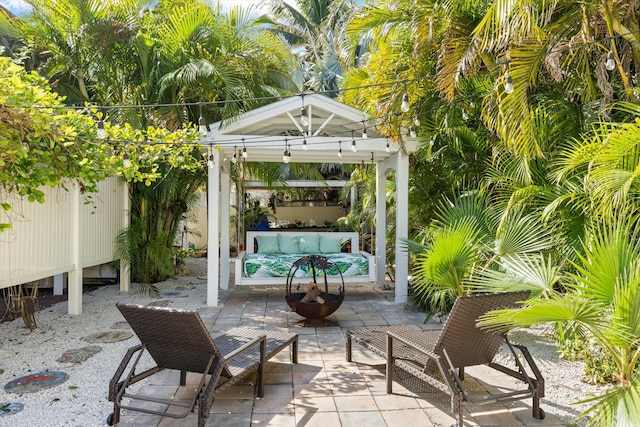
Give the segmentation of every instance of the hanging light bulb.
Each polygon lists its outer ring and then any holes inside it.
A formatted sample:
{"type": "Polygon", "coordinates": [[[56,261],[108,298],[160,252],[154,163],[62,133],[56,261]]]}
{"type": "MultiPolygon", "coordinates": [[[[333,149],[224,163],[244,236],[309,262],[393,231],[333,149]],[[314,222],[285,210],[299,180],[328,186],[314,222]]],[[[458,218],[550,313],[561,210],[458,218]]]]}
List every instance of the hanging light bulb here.
{"type": "Polygon", "coordinates": [[[354,140],[353,130],[352,132],[352,136],[351,151],[355,153],[357,152],[357,148],[355,138],[354,140]]]}
{"type": "Polygon", "coordinates": [[[208,168],[213,168],[214,166],[213,146],[212,144],[211,144],[209,145],[208,154],[208,159],[207,164],[208,168]]]}
{"type": "Polygon", "coordinates": [[[283,163],[287,164],[290,160],[290,155],[288,141],[285,137],[285,149],[283,155],[283,163]]]}
{"type": "Polygon", "coordinates": [[[342,158],[342,154],[341,141],[339,141],[339,145],[338,156],[340,158],[342,158]]]}
{"type": "Polygon", "coordinates": [[[204,137],[206,137],[208,133],[207,128],[206,122],[203,116],[200,116],[198,122],[199,126],[198,127],[199,134],[204,137]]]}
{"type": "Polygon", "coordinates": [[[414,119],[414,122],[415,126],[420,126],[421,123],[418,115],[416,115],[414,119]]]}
{"type": "Polygon", "coordinates": [[[22,149],[24,152],[28,152],[29,150],[29,146],[26,140],[23,140],[22,145],[22,149]]]}
{"type": "Polygon", "coordinates": [[[510,75],[511,74],[507,74],[505,78],[505,92],[508,94],[510,94],[514,92],[514,88],[512,79],[510,75]]]}
{"type": "Polygon", "coordinates": [[[300,122],[302,126],[307,126],[309,123],[309,119],[307,111],[304,105],[304,95],[302,95],[301,98],[302,102],[302,106],[300,112],[300,122]]]}
{"type": "Polygon", "coordinates": [[[410,137],[412,138],[416,138],[416,132],[414,127],[412,126],[409,127],[410,137]]]}
{"type": "Polygon", "coordinates": [[[367,139],[368,137],[367,133],[367,129],[365,124],[363,121],[363,128],[362,135],[362,139],[367,139]]]}
{"type": "Polygon", "coordinates": [[[105,139],[106,137],[106,132],[104,127],[104,123],[102,119],[100,119],[97,124],[97,138],[100,139],[105,139]]]}
{"type": "Polygon", "coordinates": [[[236,163],[237,163],[238,158],[237,160],[236,146],[234,146],[234,151],[233,155],[231,159],[231,162],[235,164],[236,163]]]}
{"type": "Polygon", "coordinates": [[[129,157],[127,152],[126,151],[123,155],[123,165],[125,168],[129,168],[131,165],[131,161],[130,163],[129,157]]]}
{"type": "Polygon", "coordinates": [[[607,59],[605,64],[605,68],[610,71],[615,69],[616,65],[613,51],[609,51],[607,55],[607,59]]]}
{"type": "Polygon", "coordinates": [[[303,138],[303,143],[302,145],[303,151],[307,151],[308,150],[308,146],[306,138],[303,138]]]}
{"type": "Polygon", "coordinates": [[[244,141],[245,141],[243,137],[242,139],[243,145],[242,156],[245,160],[246,159],[248,158],[248,154],[246,146],[244,141]]]}
{"type": "Polygon", "coordinates": [[[199,104],[200,115],[198,121],[198,129],[199,133],[201,136],[206,137],[208,133],[207,125],[206,121],[203,116],[203,112],[202,103],[199,104]]]}
{"type": "Polygon", "coordinates": [[[388,152],[390,152],[390,144],[388,138],[387,138],[385,151],[388,152]]]}
{"type": "Polygon", "coordinates": [[[410,109],[409,100],[409,96],[406,90],[402,98],[401,111],[404,112],[408,112],[410,109]]]}

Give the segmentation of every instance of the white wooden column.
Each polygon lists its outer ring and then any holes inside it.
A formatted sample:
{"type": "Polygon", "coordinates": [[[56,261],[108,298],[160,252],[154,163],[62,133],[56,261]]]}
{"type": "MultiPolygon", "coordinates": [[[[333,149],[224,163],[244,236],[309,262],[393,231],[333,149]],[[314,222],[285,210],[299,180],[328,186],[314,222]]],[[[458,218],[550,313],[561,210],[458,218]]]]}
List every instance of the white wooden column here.
{"type": "Polygon", "coordinates": [[[386,209],[386,172],[382,164],[376,164],[376,246],[375,250],[376,260],[376,281],[379,286],[383,287],[385,283],[386,273],[386,218],[387,214],[386,209]]]}
{"type": "MultiPolygon", "coordinates": [[[[123,208],[122,217],[122,230],[126,229],[130,223],[130,207],[129,186],[126,181],[122,183],[120,190],[122,193],[123,208]]],[[[120,291],[125,292],[129,292],[131,280],[130,279],[130,266],[126,259],[120,258],[120,291]]]]}
{"type": "Polygon", "coordinates": [[[214,163],[208,169],[208,195],[207,199],[209,204],[207,211],[208,212],[207,267],[207,306],[216,307],[218,304],[218,299],[219,277],[220,273],[219,266],[220,259],[219,250],[220,245],[219,236],[220,227],[219,226],[221,205],[220,198],[220,152],[216,150],[213,151],[214,163]]]}
{"type": "Polygon", "coordinates": [[[73,268],[69,271],[68,294],[68,314],[73,315],[78,315],[82,313],[82,261],[80,255],[80,249],[81,231],[80,212],[82,207],[80,189],[79,183],[73,183],[71,195],[72,198],[71,209],[72,222],[73,226],[71,230],[70,243],[71,256],[73,268]]]}
{"type": "Polygon", "coordinates": [[[395,296],[396,302],[401,303],[406,302],[408,298],[408,254],[402,242],[408,240],[408,194],[409,172],[409,156],[403,150],[399,150],[397,154],[396,183],[396,228],[395,261],[396,265],[395,272],[395,296]]]}
{"type": "Polygon", "coordinates": [[[230,204],[227,202],[230,197],[230,166],[228,160],[224,160],[224,163],[221,167],[220,216],[220,289],[228,289],[229,285],[230,233],[230,204]]]}

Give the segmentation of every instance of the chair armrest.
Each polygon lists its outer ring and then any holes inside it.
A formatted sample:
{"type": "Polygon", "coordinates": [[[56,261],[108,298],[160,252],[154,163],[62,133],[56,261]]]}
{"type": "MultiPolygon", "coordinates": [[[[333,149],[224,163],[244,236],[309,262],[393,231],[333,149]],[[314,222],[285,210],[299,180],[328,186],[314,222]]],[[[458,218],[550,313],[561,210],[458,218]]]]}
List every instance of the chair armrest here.
{"type": "Polygon", "coordinates": [[[388,337],[395,339],[412,348],[422,353],[428,357],[436,361],[440,360],[441,357],[432,351],[433,350],[428,349],[421,345],[407,338],[392,331],[387,332],[388,337]]]}
{"type": "Polygon", "coordinates": [[[115,397],[116,391],[119,381],[132,358],[134,354],[144,349],[144,345],[140,344],[129,348],[127,352],[122,360],[119,365],[109,384],[109,389],[108,400],[112,402],[115,397]]]}

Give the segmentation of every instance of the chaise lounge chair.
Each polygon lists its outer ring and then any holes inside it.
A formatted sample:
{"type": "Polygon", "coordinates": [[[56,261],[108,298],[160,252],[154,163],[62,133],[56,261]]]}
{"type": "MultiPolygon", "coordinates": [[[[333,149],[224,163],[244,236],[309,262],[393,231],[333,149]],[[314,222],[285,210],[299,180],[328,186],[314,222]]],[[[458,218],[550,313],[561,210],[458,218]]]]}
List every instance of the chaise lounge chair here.
{"type": "Polygon", "coordinates": [[[540,398],[544,396],[544,381],[527,348],[510,342],[505,334],[492,333],[478,328],[475,323],[479,317],[491,310],[503,308],[516,308],[518,302],[526,301],[529,291],[489,294],[481,294],[457,298],[442,331],[430,331],[406,325],[354,329],[347,332],[346,360],[352,362],[352,343],[354,342],[386,359],[386,369],[387,393],[392,393],[394,369],[400,369],[450,395],[451,399],[451,408],[458,426],[463,427],[462,403],[466,402],[481,405],[532,398],[533,418],[543,419],[545,415],[539,404],[540,398]],[[488,394],[478,397],[471,397],[464,385],[464,367],[485,365],[516,379],[525,384],[522,388],[498,394],[488,394]],[[514,358],[515,370],[493,361],[495,355],[504,343],[514,358]],[[517,356],[516,348],[522,356],[523,361],[517,356]]]}
{"type": "Polygon", "coordinates": [[[297,363],[298,335],[293,333],[242,328],[235,328],[215,339],[211,336],[197,312],[168,308],[119,304],[117,306],[142,343],[127,351],[109,385],[109,400],[114,403],[114,412],[106,419],[109,425],[117,424],[120,419],[120,410],[124,409],[175,418],[184,418],[198,406],[198,427],[204,426],[217,393],[233,385],[251,373],[258,372],[257,397],[264,396],[264,363],[286,347],[290,345],[292,362],[297,363]],[[187,402],[128,392],[128,387],[165,369],[180,371],[180,386],[186,385],[186,372],[201,373],[193,398],[187,402]],[[138,401],[164,404],[168,406],[187,408],[184,412],[160,411],[138,401]],[[141,372],[135,372],[143,354],[148,354],[156,365],[141,372]]]}

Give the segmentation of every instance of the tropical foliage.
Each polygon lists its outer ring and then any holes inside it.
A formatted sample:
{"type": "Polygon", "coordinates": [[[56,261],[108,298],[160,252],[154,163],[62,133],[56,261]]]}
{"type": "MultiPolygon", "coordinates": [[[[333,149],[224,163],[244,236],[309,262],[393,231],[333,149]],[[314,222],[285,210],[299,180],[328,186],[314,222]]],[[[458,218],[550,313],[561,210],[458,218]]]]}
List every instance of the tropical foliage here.
{"type": "MultiPolygon", "coordinates": [[[[2,208],[11,215],[11,203],[14,197],[25,197],[28,201],[44,202],[43,186],[53,186],[72,181],[89,199],[92,192],[97,190],[97,183],[108,176],[121,175],[131,182],[138,182],[147,187],[161,177],[155,162],[162,161],[192,170],[201,166],[202,158],[200,154],[192,158],[193,146],[188,144],[197,140],[198,136],[194,129],[183,129],[176,132],[150,127],[144,135],[128,126],[104,124],[110,140],[97,139],[96,111],[64,108],[63,100],[52,91],[44,79],[33,72],[29,73],[8,58],[0,58],[0,104],[4,106],[0,118],[0,167],[0,182],[2,194],[2,208]],[[109,140],[141,141],[149,135],[164,143],[148,146],[145,154],[136,155],[135,161],[130,168],[123,167],[123,157],[109,140]],[[192,160],[183,163],[178,161],[180,157],[192,160]]],[[[0,224],[0,229],[11,228],[11,223],[0,224]]]]}
{"type": "Polygon", "coordinates": [[[165,279],[171,272],[170,265],[171,250],[178,224],[188,210],[190,201],[206,180],[206,172],[202,165],[202,153],[192,145],[176,151],[168,163],[155,155],[164,143],[187,142],[179,130],[196,122],[201,115],[208,122],[224,119],[259,105],[262,98],[297,90],[289,76],[293,64],[287,44],[255,22],[258,16],[237,7],[225,16],[201,3],[165,1],[155,2],[132,0],[109,2],[70,0],[44,2],[28,1],[34,11],[22,20],[0,14],[0,30],[23,41],[30,50],[43,58],[36,67],[66,99],[67,104],[95,104],[109,107],[94,113],[126,129],[130,136],[107,126],[108,138],[123,157],[125,152],[132,166],[121,172],[129,179],[132,204],[146,208],[132,210],[132,227],[147,238],[140,237],[123,252],[132,263],[133,275],[137,280],[148,282],[165,279]],[[150,261],[159,265],[143,267],[152,274],[136,271],[150,261]],[[180,199],[158,200],[157,194],[171,195],[180,199]],[[118,103],[126,106],[147,105],[147,108],[117,108],[118,103]],[[163,180],[158,180],[149,192],[150,180],[162,176],[163,180]],[[158,134],[158,128],[166,129],[165,135],[158,134]],[[161,248],[150,254],[151,248],[161,248]]]}
{"type": "MultiPolygon", "coordinates": [[[[420,176],[419,197],[412,204],[415,243],[407,246],[414,251],[412,292],[430,312],[446,310],[453,297],[471,292],[527,288],[535,291],[531,312],[544,313],[536,304],[556,304],[559,308],[548,318],[528,318],[516,324],[558,321],[558,338],[597,341],[598,353],[615,362],[620,388],[595,403],[593,425],[637,425],[636,359],[637,341],[610,336],[605,319],[634,309],[633,305],[616,306],[622,294],[603,304],[589,297],[581,301],[581,308],[587,307],[595,322],[591,328],[576,327],[574,319],[569,319],[578,283],[580,298],[585,298],[585,273],[606,268],[609,287],[636,288],[631,267],[614,268],[615,246],[610,230],[634,230],[638,211],[636,189],[638,110],[633,76],[639,64],[638,9],[615,3],[569,3],[385,1],[364,6],[346,28],[350,51],[368,47],[358,66],[345,72],[345,87],[366,86],[363,90],[344,92],[344,101],[364,107],[394,142],[403,144],[402,127],[416,126],[423,146],[412,163],[412,179],[420,176]],[[411,101],[411,109],[405,112],[399,107],[406,94],[411,101]],[[594,249],[604,241],[611,242],[607,251],[594,249]],[[614,226],[622,216],[629,222],[626,227],[614,226]],[[367,45],[354,42],[368,36],[367,45]]],[[[629,253],[638,251],[632,244],[629,253]]]]}

